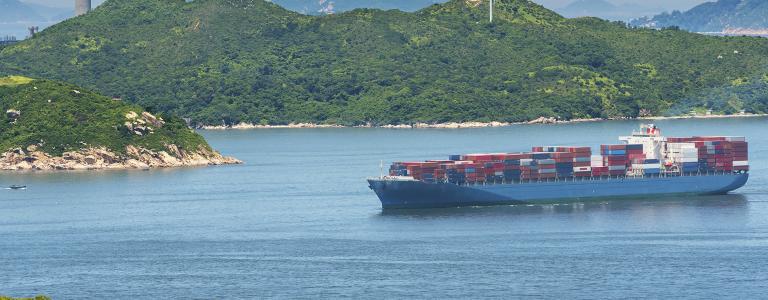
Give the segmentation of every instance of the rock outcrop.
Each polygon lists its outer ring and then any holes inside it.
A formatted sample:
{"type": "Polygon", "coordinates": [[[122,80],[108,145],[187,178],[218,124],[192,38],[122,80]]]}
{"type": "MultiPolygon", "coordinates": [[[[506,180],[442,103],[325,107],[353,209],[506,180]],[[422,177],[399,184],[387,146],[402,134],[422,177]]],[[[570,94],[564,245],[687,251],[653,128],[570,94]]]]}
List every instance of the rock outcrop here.
{"type": "Polygon", "coordinates": [[[558,123],[558,122],[557,118],[551,117],[541,117],[534,120],[529,121],[528,124],[554,124],[558,123]]]}
{"type": "Polygon", "coordinates": [[[6,115],[7,117],[10,121],[10,123],[15,123],[18,118],[21,114],[21,112],[17,110],[11,109],[10,109],[6,111],[6,115]]]}
{"type": "Polygon", "coordinates": [[[163,127],[165,125],[165,121],[161,118],[156,117],[148,112],[144,112],[140,115],[132,111],[125,115],[126,120],[124,126],[132,132],[137,135],[142,136],[154,133],[155,129],[163,127]]]}
{"type": "Polygon", "coordinates": [[[161,168],[196,166],[238,164],[243,163],[235,158],[223,156],[219,153],[208,149],[202,146],[194,151],[187,151],[180,149],[175,145],[167,145],[165,151],[156,151],[128,145],[124,154],[118,154],[105,148],[91,148],[70,152],[66,152],[59,156],[52,156],[39,150],[37,146],[31,145],[26,150],[17,148],[0,155],[0,170],[36,170],[40,171],[53,170],[91,170],[114,169],[138,169],[161,168]]]}

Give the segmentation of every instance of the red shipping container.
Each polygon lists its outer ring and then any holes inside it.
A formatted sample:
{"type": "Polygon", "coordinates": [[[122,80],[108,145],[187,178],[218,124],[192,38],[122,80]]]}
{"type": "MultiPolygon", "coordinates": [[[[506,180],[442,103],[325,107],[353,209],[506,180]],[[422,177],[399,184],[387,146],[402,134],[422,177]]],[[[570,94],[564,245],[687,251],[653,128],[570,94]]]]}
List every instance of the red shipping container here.
{"type": "Polygon", "coordinates": [[[552,158],[569,158],[571,159],[575,157],[573,153],[565,152],[554,152],[550,154],[552,158]]]}
{"type": "Polygon", "coordinates": [[[622,144],[620,145],[601,145],[601,150],[626,150],[627,145],[622,144]]]}
{"type": "Polygon", "coordinates": [[[455,164],[455,161],[447,160],[427,160],[426,162],[430,163],[447,164],[455,164]]]}
{"type": "Polygon", "coordinates": [[[608,161],[610,162],[605,162],[605,165],[610,166],[624,166],[628,164],[628,161],[608,161]]]}
{"type": "Polygon", "coordinates": [[[699,141],[726,141],[726,139],[725,137],[715,136],[694,136],[693,139],[699,141]]]}
{"type": "Polygon", "coordinates": [[[507,154],[507,159],[511,160],[522,159],[530,159],[532,158],[532,154],[528,153],[509,153],[511,154],[507,154]]]}
{"type": "Polygon", "coordinates": [[[564,152],[577,153],[591,153],[592,151],[591,147],[575,146],[565,146],[563,147],[558,147],[558,151],[564,152]]]}
{"type": "Polygon", "coordinates": [[[491,154],[468,154],[462,156],[462,160],[467,160],[477,162],[492,161],[493,159],[493,155],[491,154]]]}
{"type": "Polygon", "coordinates": [[[420,166],[425,162],[401,162],[397,164],[399,164],[405,166],[420,166]]]}
{"type": "Polygon", "coordinates": [[[574,162],[573,165],[575,167],[589,167],[591,166],[591,162],[574,162]]]}

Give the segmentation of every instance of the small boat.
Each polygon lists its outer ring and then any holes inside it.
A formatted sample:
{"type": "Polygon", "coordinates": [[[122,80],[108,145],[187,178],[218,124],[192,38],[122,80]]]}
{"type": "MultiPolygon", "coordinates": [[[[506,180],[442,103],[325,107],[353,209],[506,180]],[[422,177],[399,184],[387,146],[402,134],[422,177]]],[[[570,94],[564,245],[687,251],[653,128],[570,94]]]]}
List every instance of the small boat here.
{"type": "Polygon", "coordinates": [[[14,190],[20,190],[28,188],[26,186],[18,185],[11,185],[9,188],[9,189],[14,190]]]}

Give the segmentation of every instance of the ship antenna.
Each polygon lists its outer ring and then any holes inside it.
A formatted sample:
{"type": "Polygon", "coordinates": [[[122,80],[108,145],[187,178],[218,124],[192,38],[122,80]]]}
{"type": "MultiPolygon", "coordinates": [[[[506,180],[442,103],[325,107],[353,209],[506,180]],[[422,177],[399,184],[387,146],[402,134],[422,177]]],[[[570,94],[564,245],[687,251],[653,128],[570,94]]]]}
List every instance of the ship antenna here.
{"type": "Polygon", "coordinates": [[[384,178],[383,171],[383,160],[381,160],[380,163],[380,179],[383,179],[384,178]]]}

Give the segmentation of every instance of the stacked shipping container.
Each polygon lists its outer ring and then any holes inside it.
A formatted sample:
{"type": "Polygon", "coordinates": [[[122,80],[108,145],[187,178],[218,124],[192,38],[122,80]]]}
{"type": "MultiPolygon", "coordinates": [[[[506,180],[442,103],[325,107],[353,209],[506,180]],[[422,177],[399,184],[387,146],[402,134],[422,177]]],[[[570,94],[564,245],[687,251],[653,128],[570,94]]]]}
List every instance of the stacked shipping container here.
{"type": "Polygon", "coordinates": [[[558,146],[549,146],[545,147],[533,147],[532,150],[535,153],[549,153],[551,157],[555,162],[556,178],[569,177],[588,177],[592,176],[591,171],[591,157],[592,151],[590,147],[558,146]]]}
{"type": "Polygon", "coordinates": [[[677,156],[670,157],[670,162],[674,164],[679,160],[682,161],[682,167],[680,171],[685,173],[704,172],[722,172],[749,171],[748,154],[748,144],[744,137],[724,137],[716,136],[702,137],[698,136],[687,138],[669,138],[667,146],[669,152],[680,152],[677,156]]]}
{"type": "Polygon", "coordinates": [[[669,138],[667,145],[667,159],[664,168],[660,159],[647,159],[643,151],[643,145],[635,144],[609,145],[600,145],[600,156],[593,156],[591,147],[572,147],[559,146],[533,147],[532,152],[520,153],[503,153],[450,155],[448,160],[437,160],[421,162],[396,162],[390,168],[390,176],[410,176],[417,180],[426,182],[475,183],[499,183],[523,181],[594,177],[637,175],[650,176],[658,176],[663,170],[690,173],[705,171],[740,172],[749,170],[748,159],[748,145],[742,137],[692,137],[690,138],[669,138]]]}

